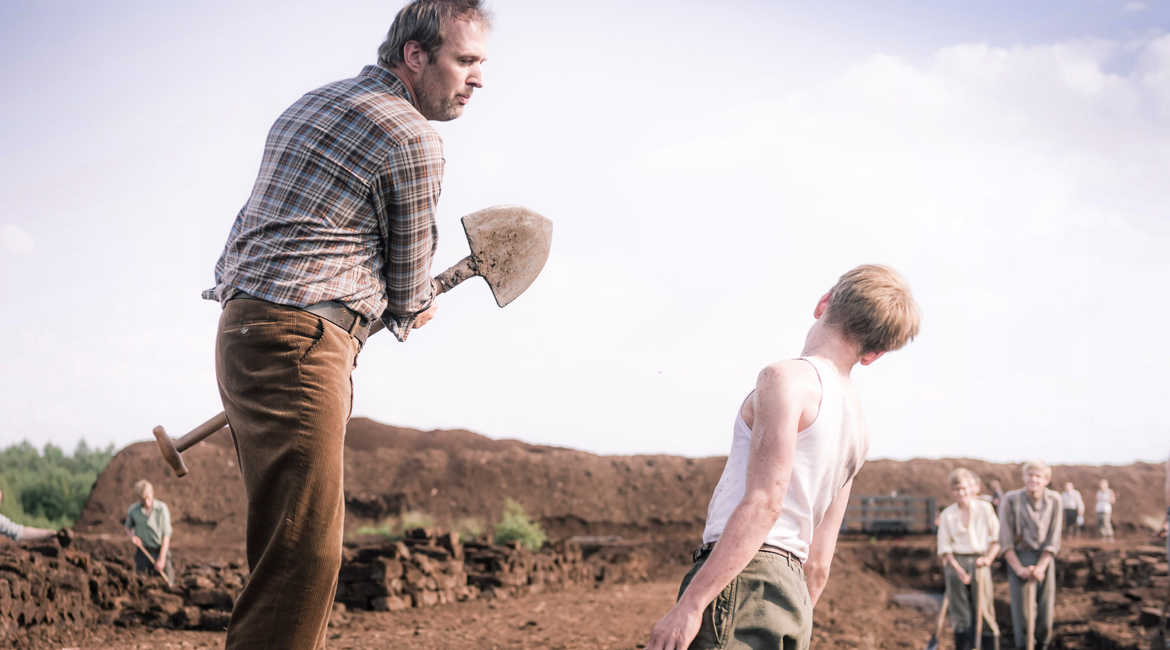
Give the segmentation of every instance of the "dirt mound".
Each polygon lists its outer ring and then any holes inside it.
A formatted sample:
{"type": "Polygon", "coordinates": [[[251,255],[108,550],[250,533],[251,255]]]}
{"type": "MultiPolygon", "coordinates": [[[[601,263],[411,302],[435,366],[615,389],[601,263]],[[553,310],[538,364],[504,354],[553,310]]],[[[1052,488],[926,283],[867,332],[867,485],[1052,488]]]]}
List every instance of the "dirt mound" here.
{"type": "MultiPolygon", "coordinates": [[[[570,449],[531,445],[513,440],[494,440],[463,430],[421,432],[357,418],[350,423],[345,453],[346,531],[412,510],[428,513],[441,528],[470,516],[489,524],[499,519],[506,497],[517,499],[555,540],[578,536],[612,536],[665,543],[669,555],[682,559],[701,535],[708,501],[726,461],[721,457],[694,459],[672,456],[600,456],[570,449]]],[[[99,478],[76,528],[80,533],[108,533],[118,540],[135,481],[145,478],[155,483],[157,497],[170,506],[174,519],[176,552],[235,559],[241,556],[245,522],[245,498],[231,438],[225,429],[183,454],[191,474],[176,479],[161,458],[154,442],[137,443],[119,452],[99,478]]],[[[1020,487],[1020,465],[953,459],[917,460],[902,462],[883,460],[867,462],[856,481],[853,494],[903,494],[938,497],[940,505],[950,502],[945,476],[955,467],[966,466],[987,480],[998,478],[1006,490],[1020,487]]],[[[1089,510],[1093,509],[1094,482],[1107,477],[1119,495],[1113,520],[1121,535],[1138,530],[1143,515],[1161,519],[1163,472],[1161,466],[1140,463],[1124,467],[1056,466],[1053,485],[1071,480],[1083,489],[1089,510]]]]}

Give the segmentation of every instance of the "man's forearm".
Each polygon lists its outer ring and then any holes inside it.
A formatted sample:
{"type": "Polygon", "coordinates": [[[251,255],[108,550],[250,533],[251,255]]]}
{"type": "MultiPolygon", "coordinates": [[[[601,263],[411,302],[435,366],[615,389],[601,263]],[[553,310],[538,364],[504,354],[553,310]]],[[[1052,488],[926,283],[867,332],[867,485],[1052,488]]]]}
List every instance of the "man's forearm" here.
{"type": "Polygon", "coordinates": [[[1045,571],[1051,563],[1054,556],[1052,552],[1048,551],[1043,551],[1040,558],[1037,562],[1036,565],[1040,571],[1045,571]]]}
{"type": "Polygon", "coordinates": [[[1019,560],[1014,548],[1008,548],[1004,553],[1004,557],[1012,570],[1017,572],[1023,568],[1022,564],[1019,560]]]}
{"type": "Polygon", "coordinates": [[[162,542],[157,560],[161,562],[165,562],[169,550],[170,536],[163,536],[162,542]]]}
{"type": "Polygon", "coordinates": [[[778,515],[778,510],[744,500],[736,509],[729,518],[720,539],[702,568],[688,586],[679,603],[701,611],[745,568],[761,547],[778,515]]]}

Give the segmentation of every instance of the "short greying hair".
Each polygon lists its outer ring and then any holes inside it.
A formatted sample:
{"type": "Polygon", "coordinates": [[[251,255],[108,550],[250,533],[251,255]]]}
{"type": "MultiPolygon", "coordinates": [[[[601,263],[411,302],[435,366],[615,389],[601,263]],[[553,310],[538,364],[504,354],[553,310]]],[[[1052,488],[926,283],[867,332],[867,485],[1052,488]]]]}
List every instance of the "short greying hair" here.
{"type": "Polygon", "coordinates": [[[490,28],[491,16],[480,0],[413,0],[399,11],[384,41],[378,49],[378,62],[382,67],[391,68],[404,60],[403,53],[405,44],[410,41],[417,41],[432,63],[443,42],[443,33],[451,20],[466,20],[479,23],[486,28],[490,28]]]}

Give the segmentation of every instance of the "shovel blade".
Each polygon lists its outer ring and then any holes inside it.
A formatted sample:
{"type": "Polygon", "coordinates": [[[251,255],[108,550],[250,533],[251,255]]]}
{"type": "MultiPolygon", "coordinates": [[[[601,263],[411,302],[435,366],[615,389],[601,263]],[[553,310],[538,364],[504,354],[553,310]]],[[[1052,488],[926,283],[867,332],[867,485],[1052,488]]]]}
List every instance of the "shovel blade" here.
{"type": "Polygon", "coordinates": [[[513,205],[501,205],[483,209],[463,217],[462,221],[476,267],[476,272],[486,280],[499,307],[504,307],[525,291],[540,273],[546,263],[551,247],[552,221],[527,208],[513,205]]]}
{"type": "Polygon", "coordinates": [[[938,641],[938,637],[936,635],[932,635],[926,647],[926,650],[937,650],[939,645],[938,641]]]}

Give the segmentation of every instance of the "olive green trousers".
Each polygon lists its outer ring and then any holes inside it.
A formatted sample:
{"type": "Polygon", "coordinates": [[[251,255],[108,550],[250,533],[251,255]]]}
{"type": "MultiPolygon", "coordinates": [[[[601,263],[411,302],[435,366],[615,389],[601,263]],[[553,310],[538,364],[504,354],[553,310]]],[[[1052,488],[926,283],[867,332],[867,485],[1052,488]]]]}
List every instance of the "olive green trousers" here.
{"type": "MultiPolygon", "coordinates": [[[[798,562],[783,555],[760,551],[737,577],[733,579],[704,611],[700,630],[689,650],[806,650],[810,647],[812,626],[812,609],[802,567],[798,562]]],[[[696,562],[683,581],[679,593],[680,598],[705,562],[705,558],[696,562]]]]}

